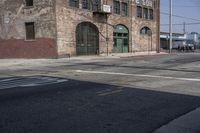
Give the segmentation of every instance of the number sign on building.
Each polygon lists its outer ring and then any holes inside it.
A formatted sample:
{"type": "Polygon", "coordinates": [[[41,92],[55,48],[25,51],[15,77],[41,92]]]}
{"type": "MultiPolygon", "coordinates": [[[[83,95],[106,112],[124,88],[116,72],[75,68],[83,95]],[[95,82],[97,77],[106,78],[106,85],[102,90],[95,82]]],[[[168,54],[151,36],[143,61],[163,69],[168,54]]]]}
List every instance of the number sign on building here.
{"type": "Polygon", "coordinates": [[[151,0],[130,0],[132,1],[139,5],[150,7],[153,7],[153,1],[151,0]]]}

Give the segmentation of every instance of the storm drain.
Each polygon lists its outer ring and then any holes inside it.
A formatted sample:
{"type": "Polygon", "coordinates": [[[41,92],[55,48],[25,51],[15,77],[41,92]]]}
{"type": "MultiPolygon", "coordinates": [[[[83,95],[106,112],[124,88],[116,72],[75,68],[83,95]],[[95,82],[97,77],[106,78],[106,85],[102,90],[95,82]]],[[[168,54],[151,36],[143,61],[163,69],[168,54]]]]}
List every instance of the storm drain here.
{"type": "Polygon", "coordinates": [[[0,89],[5,89],[17,87],[27,87],[40,86],[44,85],[53,84],[60,83],[68,81],[67,79],[52,77],[38,76],[35,76],[31,77],[17,77],[12,78],[0,79],[0,89]]]}

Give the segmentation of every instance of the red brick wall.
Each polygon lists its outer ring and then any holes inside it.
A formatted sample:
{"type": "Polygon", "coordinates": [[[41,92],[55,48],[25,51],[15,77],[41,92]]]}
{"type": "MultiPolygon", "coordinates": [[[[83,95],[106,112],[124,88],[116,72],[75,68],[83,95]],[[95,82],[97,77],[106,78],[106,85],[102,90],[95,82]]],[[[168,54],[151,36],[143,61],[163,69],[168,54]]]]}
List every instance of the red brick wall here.
{"type": "Polygon", "coordinates": [[[0,56],[1,60],[3,58],[56,58],[58,57],[57,50],[56,41],[53,39],[43,38],[39,38],[41,39],[37,39],[34,41],[25,41],[22,39],[16,39],[4,40],[0,40],[0,56]]]}

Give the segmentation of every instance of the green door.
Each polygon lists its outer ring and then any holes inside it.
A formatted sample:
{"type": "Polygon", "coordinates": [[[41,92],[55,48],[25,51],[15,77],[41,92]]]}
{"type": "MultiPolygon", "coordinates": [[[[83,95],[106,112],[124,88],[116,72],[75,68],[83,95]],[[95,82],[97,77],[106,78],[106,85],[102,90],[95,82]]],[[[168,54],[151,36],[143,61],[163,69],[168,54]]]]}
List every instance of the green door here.
{"type": "Polygon", "coordinates": [[[91,23],[87,22],[82,22],[84,23],[80,23],[77,27],[76,34],[76,51],[77,55],[95,55],[99,53],[98,51],[99,49],[99,33],[97,27],[91,23]]]}
{"type": "Polygon", "coordinates": [[[113,35],[114,35],[113,39],[114,37],[114,41],[113,52],[116,53],[127,53],[128,51],[129,44],[127,43],[129,42],[128,35],[128,31],[126,27],[122,25],[117,25],[115,29],[113,35]]]}
{"type": "Polygon", "coordinates": [[[123,51],[123,39],[117,39],[117,42],[116,47],[118,48],[116,48],[118,53],[122,53],[123,51]]]}

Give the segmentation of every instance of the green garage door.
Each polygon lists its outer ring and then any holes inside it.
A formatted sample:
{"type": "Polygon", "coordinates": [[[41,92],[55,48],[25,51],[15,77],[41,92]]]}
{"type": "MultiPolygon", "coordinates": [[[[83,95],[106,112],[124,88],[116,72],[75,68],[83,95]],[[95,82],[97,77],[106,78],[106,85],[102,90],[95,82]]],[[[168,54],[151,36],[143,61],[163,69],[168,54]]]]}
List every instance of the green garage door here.
{"type": "Polygon", "coordinates": [[[126,27],[122,25],[117,25],[114,30],[113,37],[114,41],[113,52],[116,53],[126,53],[130,50],[128,50],[129,44],[128,45],[129,40],[128,35],[129,37],[128,31],[126,27]]]}
{"type": "Polygon", "coordinates": [[[76,49],[77,55],[95,55],[99,53],[99,33],[97,27],[93,24],[89,22],[82,22],[84,23],[80,23],[77,27],[76,32],[76,40],[77,44],[76,45],[76,49]]]}

